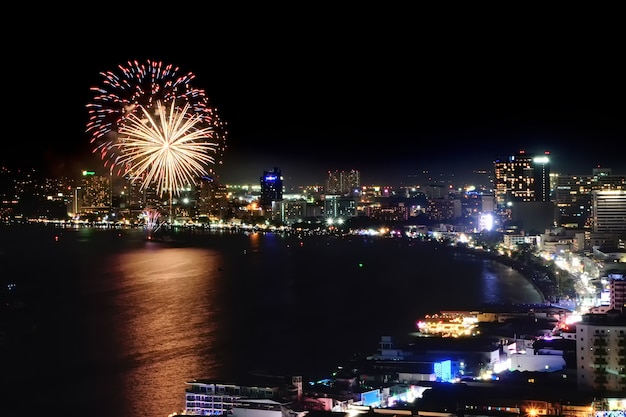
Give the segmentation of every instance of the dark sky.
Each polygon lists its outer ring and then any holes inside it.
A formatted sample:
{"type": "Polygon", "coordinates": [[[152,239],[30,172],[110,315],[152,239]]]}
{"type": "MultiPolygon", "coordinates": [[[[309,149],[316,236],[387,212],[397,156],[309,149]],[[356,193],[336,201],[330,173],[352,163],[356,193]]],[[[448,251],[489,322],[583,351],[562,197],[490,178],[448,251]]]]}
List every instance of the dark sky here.
{"type": "Polygon", "coordinates": [[[222,181],[257,183],[262,172],[278,166],[292,183],[323,182],[327,170],[359,169],[364,183],[407,183],[407,177],[423,170],[465,172],[475,169],[492,169],[494,159],[523,149],[532,153],[552,152],[553,170],[583,175],[598,165],[626,175],[624,105],[623,31],[606,10],[596,14],[588,10],[564,16],[562,10],[489,11],[469,10],[382,9],[339,11],[334,9],[270,10],[265,9],[230,11],[184,9],[131,11],[126,4],[91,10],[41,10],[36,18],[15,15],[15,29],[3,28],[5,73],[5,107],[5,124],[10,126],[0,159],[5,163],[37,165],[52,173],[99,168],[100,161],[87,162],[91,147],[85,128],[91,86],[101,85],[100,71],[113,70],[131,60],[168,62],[196,75],[193,86],[204,90],[229,128],[228,146],[221,171],[222,181]]]}

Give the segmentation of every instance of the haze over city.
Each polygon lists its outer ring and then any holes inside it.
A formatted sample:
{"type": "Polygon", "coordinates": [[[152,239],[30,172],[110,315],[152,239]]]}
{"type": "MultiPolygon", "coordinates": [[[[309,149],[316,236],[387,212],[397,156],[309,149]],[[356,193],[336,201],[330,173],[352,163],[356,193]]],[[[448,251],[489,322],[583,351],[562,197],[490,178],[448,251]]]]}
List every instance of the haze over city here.
{"type": "Polygon", "coordinates": [[[576,24],[554,19],[548,10],[541,16],[502,21],[427,13],[403,17],[408,11],[374,12],[356,16],[320,9],[309,11],[307,20],[296,14],[278,18],[269,13],[242,20],[239,15],[214,11],[202,22],[171,20],[163,30],[148,14],[141,19],[131,19],[132,12],[120,12],[124,22],[81,11],[71,21],[24,18],[19,27],[34,36],[10,43],[5,54],[10,72],[7,95],[12,107],[28,111],[27,123],[9,126],[9,133],[21,151],[3,152],[0,162],[15,165],[34,165],[53,175],[66,175],[85,169],[103,170],[100,160],[91,153],[93,147],[85,130],[88,103],[94,98],[90,88],[102,84],[101,72],[118,70],[118,66],[134,61],[156,60],[194,74],[193,87],[203,89],[229,129],[223,165],[215,168],[224,183],[256,183],[264,170],[280,167],[287,185],[322,183],[328,170],[360,170],[363,183],[411,183],[410,177],[423,171],[465,173],[492,168],[494,159],[521,151],[539,154],[551,152],[554,172],[585,174],[597,166],[612,168],[617,174],[626,171],[620,144],[624,139],[622,63],[615,49],[618,38],[609,23],[586,33],[576,24]]]}

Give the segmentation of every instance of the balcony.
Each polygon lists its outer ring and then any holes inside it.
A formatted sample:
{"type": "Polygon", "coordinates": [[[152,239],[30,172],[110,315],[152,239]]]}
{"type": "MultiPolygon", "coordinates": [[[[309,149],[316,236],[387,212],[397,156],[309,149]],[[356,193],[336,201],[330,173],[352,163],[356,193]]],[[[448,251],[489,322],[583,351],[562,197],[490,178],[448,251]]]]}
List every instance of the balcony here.
{"type": "Polygon", "coordinates": [[[594,355],[595,356],[607,356],[608,352],[606,349],[596,349],[592,352],[594,355]]]}
{"type": "Polygon", "coordinates": [[[608,378],[606,376],[602,375],[601,376],[597,376],[594,380],[594,383],[597,384],[605,384],[608,382],[608,378]]]}
{"type": "Polygon", "coordinates": [[[604,358],[597,358],[593,360],[594,365],[607,365],[608,363],[608,361],[604,358]]]}
{"type": "Polygon", "coordinates": [[[593,343],[593,346],[607,346],[608,344],[606,340],[601,338],[596,338],[593,343]]]}

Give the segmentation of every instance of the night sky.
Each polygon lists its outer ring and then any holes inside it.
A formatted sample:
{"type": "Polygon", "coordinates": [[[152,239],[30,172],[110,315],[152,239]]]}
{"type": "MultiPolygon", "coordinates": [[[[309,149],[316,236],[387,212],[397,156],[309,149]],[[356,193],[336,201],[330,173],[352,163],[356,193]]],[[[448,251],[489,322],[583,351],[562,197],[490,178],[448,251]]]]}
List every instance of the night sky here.
{"type": "Polygon", "coordinates": [[[463,173],[493,167],[493,160],[522,150],[532,153],[551,152],[554,172],[588,174],[594,166],[611,167],[615,173],[626,174],[624,106],[625,92],[622,35],[609,10],[596,17],[589,9],[565,18],[560,10],[493,11],[489,16],[476,9],[450,11],[417,9],[343,11],[318,9],[286,10],[250,10],[228,11],[183,9],[130,11],[127,5],[95,10],[62,10],[57,7],[48,11],[42,9],[36,18],[14,15],[19,32],[4,26],[5,105],[18,112],[4,112],[8,133],[0,160],[4,163],[38,166],[52,174],[67,174],[87,168],[99,171],[101,162],[93,156],[85,127],[91,86],[101,84],[100,71],[113,70],[131,60],[168,62],[196,75],[193,86],[204,90],[228,127],[228,146],[220,172],[223,183],[257,183],[262,172],[278,166],[290,184],[323,183],[327,170],[360,169],[363,183],[408,183],[410,176],[422,171],[463,173]]]}

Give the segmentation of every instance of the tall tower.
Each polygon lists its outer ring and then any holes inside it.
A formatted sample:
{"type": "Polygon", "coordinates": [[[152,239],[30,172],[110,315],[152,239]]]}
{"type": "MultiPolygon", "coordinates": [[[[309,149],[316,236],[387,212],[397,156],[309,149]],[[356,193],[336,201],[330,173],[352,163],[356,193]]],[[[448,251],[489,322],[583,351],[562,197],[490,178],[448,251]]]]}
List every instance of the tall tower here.
{"type": "Polygon", "coordinates": [[[533,157],[521,150],[516,154],[494,161],[495,187],[495,192],[496,202],[499,207],[503,207],[512,202],[546,202],[550,201],[550,185],[549,152],[545,152],[543,156],[533,157]]]}
{"type": "Polygon", "coordinates": [[[264,210],[271,210],[273,201],[281,201],[283,197],[283,177],[279,168],[275,167],[272,171],[264,171],[263,175],[260,179],[261,192],[260,199],[260,203],[264,210]]]}
{"type": "Polygon", "coordinates": [[[551,193],[550,180],[550,167],[549,152],[545,152],[545,155],[534,157],[532,160],[531,167],[533,171],[533,181],[534,201],[539,202],[549,202],[551,193]]]}

